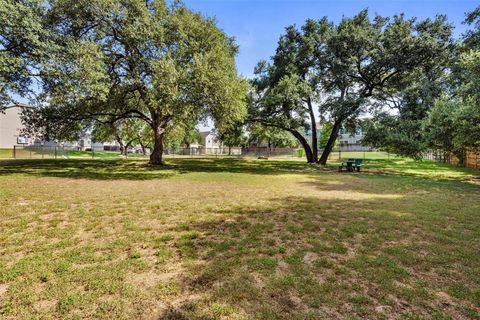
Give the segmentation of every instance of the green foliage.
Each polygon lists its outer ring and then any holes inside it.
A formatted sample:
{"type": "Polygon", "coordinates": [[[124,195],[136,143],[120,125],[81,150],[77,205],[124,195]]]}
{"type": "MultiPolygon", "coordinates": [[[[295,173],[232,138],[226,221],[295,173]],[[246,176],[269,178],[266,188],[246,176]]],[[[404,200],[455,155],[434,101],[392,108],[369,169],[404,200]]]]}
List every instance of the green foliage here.
{"type": "Polygon", "coordinates": [[[246,138],[245,133],[242,126],[241,125],[237,125],[222,131],[220,132],[219,133],[219,137],[222,142],[228,147],[236,147],[245,145],[247,139],[246,138]]]}
{"type": "Polygon", "coordinates": [[[148,1],[138,0],[116,1],[105,0],[91,1],[51,0],[48,4],[44,25],[58,45],[47,60],[39,64],[44,96],[49,103],[34,116],[26,117],[30,125],[45,135],[53,137],[92,127],[93,120],[111,124],[124,119],[139,119],[151,128],[150,133],[153,145],[152,163],[160,164],[164,134],[173,126],[196,122],[207,117],[214,119],[217,128],[227,128],[243,118],[246,112],[245,101],[248,84],[237,75],[234,60],[237,50],[233,41],[217,27],[214,20],[191,11],[178,1],[168,5],[163,1],[148,1]]]}
{"type": "Polygon", "coordinates": [[[51,44],[47,32],[43,27],[42,21],[45,14],[45,9],[41,4],[45,1],[39,0],[0,0],[0,108],[4,107],[13,101],[12,93],[22,97],[27,97],[31,92],[31,86],[35,83],[32,75],[36,73],[38,64],[47,59],[51,44]]]}
{"type": "Polygon", "coordinates": [[[276,147],[296,147],[298,144],[293,135],[288,132],[279,128],[263,126],[258,124],[253,124],[249,129],[249,140],[248,138],[250,144],[267,144],[271,147],[275,148],[276,147]]]}
{"type": "MultiPolygon", "coordinates": [[[[280,38],[277,50],[271,64],[264,62],[259,63],[253,83],[256,90],[250,108],[251,117],[264,125],[278,127],[293,133],[301,126],[315,128],[315,118],[312,112],[312,103],[318,105],[321,119],[332,123],[332,128],[319,163],[325,163],[338,135],[338,131],[345,123],[354,122],[364,113],[372,111],[384,106],[387,101],[404,101],[408,109],[418,96],[413,93],[428,87],[423,84],[423,79],[434,79],[442,73],[448,59],[452,44],[451,33],[452,26],[447,23],[445,16],[439,16],[432,20],[417,21],[413,19],[407,19],[402,15],[396,15],[391,18],[378,16],[370,19],[367,9],[350,18],[343,18],[337,25],[324,18],[318,21],[307,20],[300,30],[293,26],[286,28],[286,34],[280,38]]],[[[317,142],[316,136],[312,135],[311,145],[314,155],[317,142]]],[[[308,154],[309,146],[296,135],[308,154]]]]}
{"type": "Polygon", "coordinates": [[[323,150],[326,146],[330,136],[332,132],[333,126],[331,123],[327,122],[325,122],[322,126],[320,133],[319,142],[319,147],[323,150]]]}
{"type": "Polygon", "coordinates": [[[152,139],[148,125],[145,122],[138,119],[127,119],[129,118],[119,120],[113,123],[94,123],[95,126],[92,135],[94,141],[118,141],[122,153],[126,154],[129,147],[140,144],[144,148],[152,146],[152,139]]]}
{"type": "Polygon", "coordinates": [[[437,102],[425,122],[426,138],[430,147],[443,150],[446,152],[454,154],[462,161],[466,150],[480,150],[480,109],[476,103],[470,99],[469,100],[445,98],[438,101],[437,102]]]}
{"type": "Polygon", "coordinates": [[[165,147],[176,150],[182,147],[187,146],[195,142],[200,141],[200,133],[193,123],[188,121],[175,125],[170,125],[167,129],[165,133],[165,137],[164,142],[165,147]]]}
{"type": "Polygon", "coordinates": [[[478,20],[479,8],[467,15],[467,23],[476,25],[474,29],[467,32],[464,38],[464,42],[459,46],[459,53],[453,65],[453,71],[450,76],[450,91],[453,96],[449,95],[445,95],[436,101],[435,105],[425,120],[426,138],[429,147],[442,149],[446,152],[454,154],[462,161],[466,150],[480,150],[480,81],[478,76],[480,73],[480,48],[478,40],[480,33],[480,25],[478,20]]]}
{"type": "Polygon", "coordinates": [[[366,133],[362,141],[363,144],[395,154],[413,157],[419,159],[425,150],[424,140],[421,129],[422,124],[421,120],[411,119],[402,119],[397,116],[385,113],[375,115],[375,117],[366,121],[364,125],[366,133]]]}

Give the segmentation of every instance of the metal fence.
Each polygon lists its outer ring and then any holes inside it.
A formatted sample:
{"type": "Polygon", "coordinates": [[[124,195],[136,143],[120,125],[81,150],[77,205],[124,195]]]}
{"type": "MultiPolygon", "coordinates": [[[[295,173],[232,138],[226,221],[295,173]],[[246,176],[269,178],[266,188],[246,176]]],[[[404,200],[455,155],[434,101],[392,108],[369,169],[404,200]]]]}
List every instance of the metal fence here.
{"type": "Polygon", "coordinates": [[[422,153],[422,158],[433,161],[441,162],[445,162],[446,163],[451,161],[451,157],[445,152],[442,150],[431,150],[427,152],[423,154],[422,153]]]}
{"type": "MultiPolygon", "coordinates": [[[[292,159],[305,159],[305,153],[303,149],[295,148],[284,148],[250,147],[248,148],[236,147],[204,148],[168,148],[164,149],[164,158],[242,158],[240,157],[255,158],[292,159]]],[[[92,150],[86,151],[81,151],[74,147],[58,146],[31,146],[17,145],[10,149],[0,149],[0,158],[29,159],[52,159],[85,158],[102,158],[106,159],[133,158],[148,158],[149,154],[144,154],[140,152],[131,152],[123,155],[118,151],[107,150],[103,151],[92,150]]],[[[387,153],[372,150],[352,151],[346,151],[339,148],[332,151],[328,159],[329,162],[334,162],[349,158],[361,158],[366,160],[379,159],[388,159],[394,156],[387,153]]],[[[321,155],[322,150],[319,150],[319,155],[321,155]]]]}
{"type": "Polygon", "coordinates": [[[257,147],[241,148],[243,147],[233,147],[205,148],[187,148],[167,149],[163,152],[166,156],[191,157],[208,157],[260,157],[266,158],[273,157],[284,157],[288,158],[297,157],[303,157],[295,148],[279,148],[257,147]]]}
{"type": "Polygon", "coordinates": [[[65,157],[65,150],[62,148],[54,147],[32,146],[26,146],[20,145],[18,146],[14,146],[12,150],[12,157],[16,159],[54,159],[58,158],[65,157]]]}
{"type": "Polygon", "coordinates": [[[82,151],[75,147],[57,146],[36,146],[16,145],[11,149],[0,149],[0,158],[27,159],[52,159],[85,158],[118,158],[122,156],[118,151],[98,151],[92,150],[86,151],[82,151]]]}

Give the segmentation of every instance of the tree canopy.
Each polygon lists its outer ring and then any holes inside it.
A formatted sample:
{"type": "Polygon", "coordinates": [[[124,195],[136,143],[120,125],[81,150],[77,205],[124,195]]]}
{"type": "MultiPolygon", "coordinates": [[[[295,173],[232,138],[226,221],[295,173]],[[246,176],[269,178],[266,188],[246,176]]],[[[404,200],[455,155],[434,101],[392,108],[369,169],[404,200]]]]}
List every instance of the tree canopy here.
{"type": "Polygon", "coordinates": [[[34,97],[38,108],[26,110],[24,116],[28,131],[48,139],[71,140],[90,130],[99,137],[133,141],[152,148],[150,164],[161,164],[164,146],[188,145],[195,140],[196,124],[201,120],[212,119],[218,132],[231,147],[245,141],[244,128],[250,129],[249,139],[264,139],[276,145],[292,145],[291,136],[306,150],[307,162],[325,164],[342,127],[354,127],[365,114],[372,117],[362,123],[366,133],[362,143],[398,154],[419,158],[429,148],[441,149],[461,159],[467,149],[480,149],[480,62],[480,7],[467,14],[465,21],[471,28],[456,43],[452,37],[452,26],[443,14],[424,21],[398,14],[391,17],[373,16],[366,10],[335,23],[325,17],[318,20],[309,19],[300,27],[288,26],[280,37],[275,53],[269,61],[259,61],[249,84],[238,75],[234,60],[238,50],[234,40],[217,27],[215,20],[188,9],[181,1],[144,0],[0,0],[0,111],[18,97],[34,97]]]}
{"type": "Polygon", "coordinates": [[[400,98],[396,103],[396,113],[385,113],[376,114],[370,122],[364,142],[397,154],[421,158],[424,152],[430,149],[443,152],[447,155],[455,155],[462,163],[466,150],[480,150],[480,97],[479,93],[480,85],[479,77],[480,73],[480,44],[479,40],[480,29],[479,8],[467,14],[465,22],[473,27],[464,34],[461,40],[437,58],[436,65],[428,69],[409,86],[401,92],[400,98]]]}
{"type": "Polygon", "coordinates": [[[284,129],[292,133],[305,148],[308,162],[318,162],[325,164],[336,140],[340,129],[346,122],[353,121],[363,113],[372,109],[380,104],[401,99],[402,92],[408,88],[414,81],[443,62],[443,58],[451,45],[451,27],[444,16],[439,16],[433,20],[418,21],[414,19],[406,19],[402,14],[391,18],[378,16],[371,19],[366,9],[352,18],[343,18],[337,25],[324,18],[318,21],[308,20],[299,30],[293,26],[287,27],[286,32],[280,39],[276,53],[270,63],[260,62],[256,70],[256,77],[253,82],[255,90],[250,108],[251,119],[267,125],[284,129]],[[317,142],[315,106],[319,109],[320,119],[332,123],[331,133],[319,160],[316,155],[317,142]],[[306,127],[312,132],[310,145],[306,140],[300,128],[306,127]]]}
{"type": "Polygon", "coordinates": [[[43,0],[0,0],[0,109],[15,101],[15,97],[24,97],[34,93],[35,86],[37,82],[36,80],[40,75],[37,67],[39,63],[45,61],[50,44],[48,34],[44,28],[43,21],[45,14],[45,8],[42,6],[43,0]]]}
{"type": "Polygon", "coordinates": [[[42,92],[45,105],[34,116],[25,117],[36,128],[42,127],[46,136],[53,136],[81,129],[95,122],[112,123],[125,119],[137,119],[143,121],[152,129],[153,151],[150,158],[151,164],[160,164],[162,160],[163,139],[168,126],[197,121],[208,117],[214,120],[217,127],[227,127],[243,118],[246,112],[245,100],[248,84],[238,76],[233,60],[238,50],[233,40],[217,27],[215,21],[190,10],[178,2],[168,5],[163,1],[128,0],[124,1],[96,0],[51,0],[43,23],[55,45],[48,60],[38,64],[42,74],[42,92]]]}

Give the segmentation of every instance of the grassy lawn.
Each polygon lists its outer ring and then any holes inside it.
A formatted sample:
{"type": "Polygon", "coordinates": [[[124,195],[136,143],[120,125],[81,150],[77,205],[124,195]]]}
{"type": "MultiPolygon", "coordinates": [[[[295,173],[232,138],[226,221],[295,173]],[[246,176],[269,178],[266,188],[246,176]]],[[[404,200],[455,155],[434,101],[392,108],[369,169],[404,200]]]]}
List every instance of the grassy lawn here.
{"type": "Polygon", "coordinates": [[[12,149],[0,149],[0,159],[3,158],[12,158],[12,151],[13,153],[12,149]]]}
{"type": "Polygon", "coordinates": [[[335,166],[320,168],[297,161],[252,161],[229,159],[170,159],[164,169],[147,167],[141,160],[34,160],[0,161],[0,318],[13,319],[357,319],[480,319],[480,173],[431,162],[416,163],[405,159],[368,161],[362,174],[336,173],[335,166]]]}
{"type": "Polygon", "coordinates": [[[98,158],[117,158],[124,157],[118,153],[120,152],[112,151],[97,151],[92,153],[92,151],[82,151],[68,150],[70,151],[66,151],[66,157],[73,158],[93,158],[91,157],[98,158]]]}
{"type": "Polygon", "coordinates": [[[368,151],[364,152],[360,151],[344,151],[340,153],[338,151],[332,153],[330,157],[338,159],[339,154],[340,155],[342,159],[355,158],[375,160],[380,159],[394,159],[395,156],[386,152],[378,151],[368,151]]]}

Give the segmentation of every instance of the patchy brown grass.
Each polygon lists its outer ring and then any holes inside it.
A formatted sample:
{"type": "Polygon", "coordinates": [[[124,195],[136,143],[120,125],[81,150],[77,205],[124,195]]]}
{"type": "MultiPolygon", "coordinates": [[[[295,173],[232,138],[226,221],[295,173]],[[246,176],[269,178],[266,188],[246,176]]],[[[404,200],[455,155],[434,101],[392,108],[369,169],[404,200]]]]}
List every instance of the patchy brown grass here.
{"type": "MultiPolygon", "coordinates": [[[[7,319],[41,318],[124,319],[359,319],[480,319],[480,188],[472,183],[468,172],[441,165],[438,173],[430,168],[424,175],[410,162],[385,165],[389,174],[374,174],[368,170],[360,174],[342,174],[296,162],[276,161],[204,160],[172,160],[165,169],[153,169],[135,161],[24,161],[0,163],[0,240],[0,317],[7,319]]],[[[380,170],[382,163],[370,163],[372,170],[380,170]]]]}

